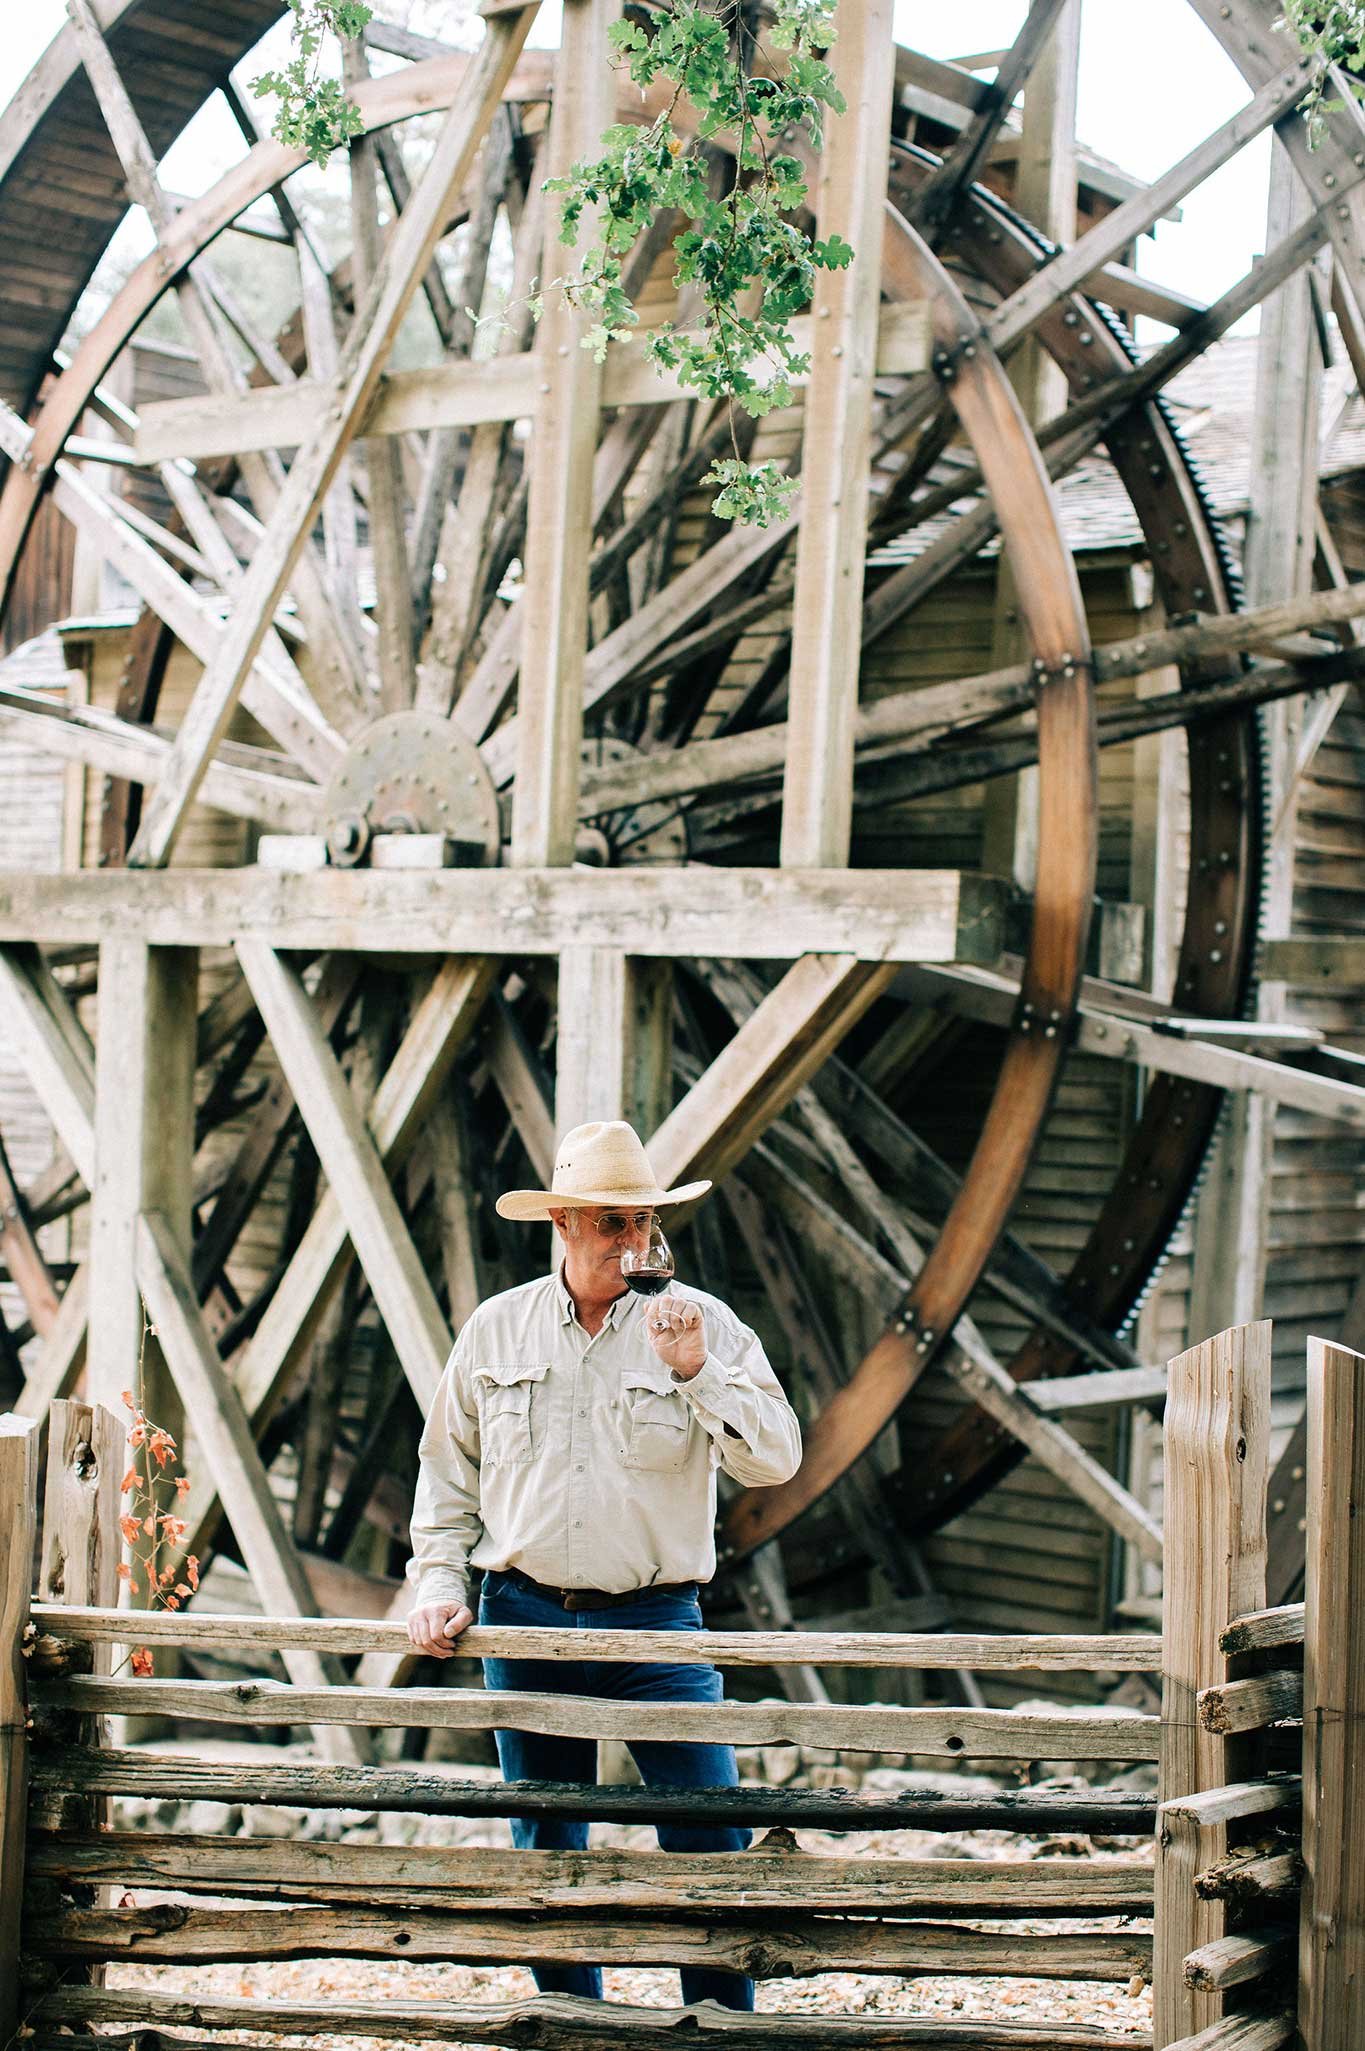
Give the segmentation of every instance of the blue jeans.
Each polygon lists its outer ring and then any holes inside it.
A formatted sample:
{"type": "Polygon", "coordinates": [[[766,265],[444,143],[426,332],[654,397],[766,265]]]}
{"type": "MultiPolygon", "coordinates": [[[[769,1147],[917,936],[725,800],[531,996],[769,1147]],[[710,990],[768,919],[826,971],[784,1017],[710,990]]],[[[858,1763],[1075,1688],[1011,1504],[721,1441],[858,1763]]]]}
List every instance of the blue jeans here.
{"type": "MultiPolygon", "coordinates": [[[[626,1701],[718,1702],[722,1697],[721,1676],[710,1665],[487,1659],[482,1664],[487,1689],[603,1697],[626,1701]]],[[[508,1576],[488,1571],[484,1576],[479,1615],[480,1623],[584,1629],[700,1630],[701,1614],[695,1594],[661,1594],[609,1609],[569,1612],[508,1576]]],[[[596,1783],[596,1745],[594,1740],[499,1730],[495,1734],[504,1781],[538,1780],[596,1783]]],[[[739,1779],[731,1746],[662,1740],[633,1740],[628,1747],[646,1785],[692,1788],[729,1787],[739,1779]]],[[[753,2010],[754,1981],[733,1973],[683,1967],[680,1980],[685,2004],[709,1998],[730,2009],[753,2010]]],[[[587,1846],[589,1823],[580,1819],[540,1817],[512,1820],[513,1843],[519,1848],[582,1850],[587,1846]]],[[[747,1829],[657,1825],[659,1847],[666,1852],[738,1852],[747,1849],[752,1837],[747,1829]]],[[[534,1977],[539,1990],[602,1999],[602,1974],[599,1965],[535,1968],[534,1977]]]]}

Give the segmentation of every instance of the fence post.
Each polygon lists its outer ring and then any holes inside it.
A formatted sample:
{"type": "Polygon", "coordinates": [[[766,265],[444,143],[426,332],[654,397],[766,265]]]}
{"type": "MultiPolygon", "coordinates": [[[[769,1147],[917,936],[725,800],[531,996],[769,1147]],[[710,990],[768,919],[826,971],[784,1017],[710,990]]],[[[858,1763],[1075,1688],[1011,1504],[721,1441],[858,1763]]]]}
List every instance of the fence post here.
{"type": "Polygon", "coordinates": [[[18,2025],[18,1974],[27,1809],[28,1752],[25,1671],[21,1652],[28,1623],[36,1526],[38,1427],[32,1420],[0,1415],[0,2044],[9,2044],[18,2025]]]}
{"type": "Polygon", "coordinates": [[[1365,1613],[1365,1357],[1342,1346],[1310,1338],[1308,1345],[1307,1551],[1305,1605],[1303,1741],[1303,1883],[1300,1930],[1298,2015],[1303,2051],[1365,2051],[1365,1613]]]}
{"type": "MultiPolygon", "coordinates": [[[[118,1566],[124,1550],[119,1526],[120,1480],[127,1452],[126,1429],[120,1418],[102,1404],[63,1399],[51,1404],[39,1590],[43,1601],[73,1606],[117,1607],[119,1598],[118,1566]]],[[[112,1800],[107,1796],[64,1795],[49,1798],[53,1819],[70,1828],[102,1827],[108,1823],[112,1800]]],[[[116,1646],[97,1642],[81,1650],[89,1655],[91,1672],[112,1673],[116,1646]]],[[[80,1719],[72,1731],[82,1742],[104,1743],[107,1733],[105,1719],[80,1719]]],[[[91,1983],[103,1984],[103,1966],[90,1966],[85,1975],[91,1983]]],[[[97,1899],[112,1902],[116,1890],[101,1890],[97,1899]]],[[[136,1632],[137,1616],[130,1612],[130,1637],[136,1632]]]]}
{"type": "MultiPolygon", "coordinates": [[[[1272,1326],[1261,1321],[1229,1329],[1178,1356],[1170,1365],[1164,1436],[1164,1570],[1162,1731],[1159,1796],[1162,1803],[1239,1779],[1247,1740],[1221,1738],[1199,1727],[1196,1704],[1198,1691],[1228,1678],[1219,1635],[1234,1617],[1264,1607],[1272,1326]]],[[[1183,1967],[1187,1953],[1225,1934],[1226,1907],[1195,1898],[1194,1874],[1226,1851],[1226,1825],[1199,1829],[1159,1815],[1155,1880],[1154,2051],[1178,2042],[1221,2018],[1223,1995],[1194,1993],[1185,1983],[1183,1967]]]]}

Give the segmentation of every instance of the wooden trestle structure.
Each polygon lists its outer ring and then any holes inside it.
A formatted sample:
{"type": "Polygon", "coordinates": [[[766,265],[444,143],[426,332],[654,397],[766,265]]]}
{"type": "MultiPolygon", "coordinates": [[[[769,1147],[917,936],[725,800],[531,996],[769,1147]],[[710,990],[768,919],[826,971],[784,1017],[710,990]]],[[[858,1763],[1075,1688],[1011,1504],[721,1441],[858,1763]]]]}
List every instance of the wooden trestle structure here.
{"type": "MultiPolygon", "coordinates": [[[[919,1545],[1031,1453],[1145,1562],[1162,1554],[1154,1515],[1066,1425],[1073,1404],[1152,1402],[1163,1381],[1121,1338],[1199,1179],[1228,1090],[1361,1130],[1365,1089],[1321,1048],[1290,1060],[1294,1035],[1256,989],[1258,930],[1291,792],[1361,669],[1359,586],[1258,572],[1249,607],[1161,391],[1252,308],[1326,290],[1357,373],[1365,366],[1365,114],[1348,93],[1312,152],[1297,111],[1312,70],[1266,0],[1191,1],[1248,85],[1248,106],[1163,176],[1055,245],[1002,196],[987,167],[1022,88],[1025,128],[1047,118],[1050,38],[1075,36],[1073,0],[1035,0],[994,84],[892,44],[889,0],[846,6],[834,63],[850,108],[810,167],[814,218],[855,246],[851,269],[819,279],[806,389],[756,440],[802,480],[788,524],[725,532],[695,490],[729,428],[622,345],[597,366],[557,296],[532,330],[525,295],[562,261],[540,183],[642,107],[602,61],[612,0],[566,0],[559,52],[526,48],[535,5],[490,4],[468,53],[376,21],[367,48],[396,67],[355,78],[350,257],[329,271],[289,194],[302,157],[257,133],[230,73],[283,11],[275,0],[71,0],[71,18],[0,121],[0,588],[14,641],[49,624],[42,581],[75,542],[116,571],[140,605],[113,707],[61,709],[5,692],[0,726],[92,776],[99,848],[62,872],[0,874],[0,1020],[58,1136],[54,1165],[8,1205],[2,1247],[29,1318],[0,1363],[19,1415],[38,1420],[75,1389],[114,1405],[140,1371],[165,1422],[186,1414],[194,1484],[187,1549],[236,1548],[268,1613],[307,1616],[368,1512],[387,1448],[411,1429],[479,1292],[533,1272],[545,1248],[499,1234],[490,1192],[549,1170],[556,1124],[631,1115],[665,1181],[715,1177],[721,1196],[693,1221],[688,1270],[729,1296],[747,1286],[807,1418],[805,1462],[791,1483],[725,1506],[723,1583],[756,1623],[789,1621],[783,1553],[865,1560],[910,1610],[931,1600],[919,1545]],[[1170,1001],[1091,975],[1103,750],[1175,728],[1187,737],[1187,882],[1170,1001]],[[1126,263],[1137,236],[1269,127],[1295,195],[1282,240],[1214,306],[1173,311],[1126,263]],[[1010,1229],[1071,1049],[1139,1066],[1144,1093],[1067,1272],[1010,1229]],[[1142,523],[1165,624],[1095,648],[1053,481],[1102,446],[1142,523]],[[1015,609],[986,672],[860,697],[870,660],[998,539],[1015,609]],[[214,271],[213,243],[268,202],[298,268],[298,317],[262,336],[214,271]],[[1029,771],[1003,863],[924,865],[917,804],[1029,771]],[[180,203],[157,166],[193,111],[219,92],[244,130],[243,155],[204,194],[180,203]],[[168,293],[191,346],[194,396],[130,409],[119,369],[168,293]],[[60,349],[74,310],[131,199],[156,238],[70,351],[60,349]],[[971,1130],[915,1130],[963,1033],[971,1130]],[[492,251],[511,248],[511,305],[491,355],[474,347],[492,251]],[[950,1404],[899,1464],[885,1429],[935,1375],[950,1404]],[[348,1350],[360,1325],[377,1332],[360,1423],[338,1436],[348,1350]],[[1020,375],[1026,345],[1043,351],[1066,390],[1045,426],[1020,375]],[[1121,318],[1165,303],[1173,339],[1139,359],[1121,318]],[[423,308],[440,360],[395,368],[394,344],[423,308]],[[850,1350],[828,1312],[855,1298],[888,1309],[850,1350]],[[81,1213],[68,1273],[48,1266],[41,1226],[81,1213]],[[269,1479],[284,1444],[298,1456],[292,1526],[269,1479]],[[978,1322],[985,1297],[1010,1307],[1012,1353],[978,1322]],[[1264,736],[1261,705],[1317,708],[1264,736]],[[895,568],[867,567],[885,542],[910,536],[895,568]],[[437,256],[460,233],[457,277],[437,256]]],[[[650,319],[673,312],[667,221],[631,257],[650,319]]],[[[284,1637],[285,1664],[309,1700],[340,1673],[324,1644],[284,1637]]],[[[1243,1192],[1257,1185],[1255,1134],[1237,1137],[1243,1192]]],[[[824,1696],[815,1673],[782,1663],[790,1693],[824,1696]]],[[[372,1647],[369,1680],[402,1670],[372,1647]]]]}

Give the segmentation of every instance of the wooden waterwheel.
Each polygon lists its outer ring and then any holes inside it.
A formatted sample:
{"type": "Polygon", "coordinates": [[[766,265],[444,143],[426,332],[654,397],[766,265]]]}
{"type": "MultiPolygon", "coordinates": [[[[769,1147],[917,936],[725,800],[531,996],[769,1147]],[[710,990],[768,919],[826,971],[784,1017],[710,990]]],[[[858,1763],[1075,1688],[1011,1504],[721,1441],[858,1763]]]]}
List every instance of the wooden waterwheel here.
{"type": "MultiPolygon", "coordinates": [[[[1031,1455],[1145,1560],[1161,1554],[1151,1512],[1062,1421],[1058,1387],[1084,1375],[1150,1402],[1154,1382],[1123,1334],[1187,1207],[1242,1051],[1161,1031],[1172,1013],[1227,1025],[1252,1006],[1264,830],[1256,700],[1343,682],[1354,658],[1290,647],[1272,670],[1244,655],[1283,640],[1295,617],[1236,619],[1236,576],[1161,391],[1239,318],[1330,248],[1343,334],[1365,317],[1364,116],[1349,102],[1312,153],[1296,114],[1308,67],[1266,0],[1192,1],[1248,83],[1247,111],[1060,250],[1014,210],[992,154],[1062,9],[1037,0],[993,84],[891,44],[888,5],[845,9],[836,63],[850,109],[810,168],[819,223],[859,252],[849,273],[822,275],[802,403],[764,423],[755,445],[801,475],[788,525],[728,530],[697,487],[730,426],[619,347],[598,367],[554,294],[537,329],[523,309],[555,254],[540,182],[640,108],[603,63],[607,0],[568,0],[559,52],[524,48],[534,8],[491,4],[463,52],[376,22],[355,70],[349,256],[328,263],[307,223],[302,157],[257,135],[233,73],[282,11],[270,0],[73,0],[72,16],[0,123],[0,583],[15,641],[64,610],[41,591],[69,528],[136,597],[116,686],[65,712],[4,696],[6,728],[87,769],[95,795],[76,873],[0,877],[4,1021],[58,1135],[58,1156],[5,1239],[33,1330],[17,1406],[34,1415],[80,1376],[105,1399],[133,1379],[148,1311],[206,1473],[191,1530],[205,1549],[226,1520],[264,1598],[308,1608],[313,1553],[343,1557],[365,1512],[382,1524],[385,1449],[411,1443],[450,1338],[479,1292],[533,1274],[546,1251],[494,1219],[495,1188],[548,1172],[556,1125],[625,1113],[640,1122],[664,1179],[713,1175],[721,1195],[690,1222],[688,1269],[759,1322],[808,1419],[797,1478],[725,1506],[722,1573],[755,1615],[787,1614],[783,1571],[815,1591],[859,1561],[923,1601],[926,1541],[1031,1455]],[[1123,263],[1136,238],[1250,136],[1277,122],[1308,210],[1244,283],[1139,358],[1122,320],[1152,297],[1123,263]],[[1102,881],[1099,753],[1170,728],[1184,733],[1183,900],[1169,998],[1088,975],[1102,881]],[[1156,590],[1142,633],[1096,651],[1053,483],[1102,450],[1142,527],[1156,590]],[[1027,1200],[1077,1061],[1098,1087],[1109,1179],[1048,1243],[1027,1200]],[[270,204],[297,271],[297,317],[261,336],[214,269],[214,241],[270,204]],[[192,113],[222,92],[240,121],[242,157],[193,200],[166,192],[157,165],[192,113]],[[125,367],[167,297],[178,304],[186,396],[138,407],[125,367]],[[71,317],[131,199],[156,242],[66,352],[71,317]],[[1055,364],[1066,393],[1041,433],[1003,366],[1028,345],[1055,364]],[[1037,766],[1011,817],[1032,820],[1029,866],[991,860],[987,807],[1037,766]],[[90,1195],[64,1292],[46,1269],[40,1228],[90,1195]],[[963,663],[962,592],[997,626],[990,660],[963,663]],[[292,1532],[266,1478],[287,1445],[298,1467],[292,1532]],[[468,308],[494,302],[490,262],[510,303],[490,352],[468,308]],[[1181,689],[1138,698],[1133,680],[1176,665],[1181,689]],[[368,1387],[346,1396],[361,1329],[368,1387]]],[[[674,313],[667,221],[631,259],[649,320],[674,313]]],[[[1278,1087],[1318,1106],[1335,1084],[1286,1066],[1278,1087]]]]}

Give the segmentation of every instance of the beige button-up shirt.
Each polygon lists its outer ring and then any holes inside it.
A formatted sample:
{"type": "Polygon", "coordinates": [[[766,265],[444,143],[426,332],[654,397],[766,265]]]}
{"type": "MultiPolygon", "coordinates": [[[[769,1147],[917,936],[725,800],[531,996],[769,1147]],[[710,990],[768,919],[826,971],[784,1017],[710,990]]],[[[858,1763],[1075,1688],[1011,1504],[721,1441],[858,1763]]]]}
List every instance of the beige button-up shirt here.
{"type": "Polygon", "coordinates": [[[715,1568],[716,1469],[721,1467],[743,1485],[778,1484],[793,1475],[801,1458],[800,1428],[756,1336],[718,1298],[682,1285],[670,1292],[700,1304],[706,1318],[707,1358],[694,1379],[678,1380],[652,1350],[643,1325],[649,1302],[628,1293],[613,1303],[601,1331],[590,1338],[576,1318],[572,1299],[558,1274],[504,1292],[483,1304],[465,1324],[440,1382],[423,1435],[411,1532],[414,1557],[408,1568],[420,1604],[467,1599],[469,1568],[516,1569],[549,1586],[622,1592],[652,1584],[710,1580],[715,1568]]]}

